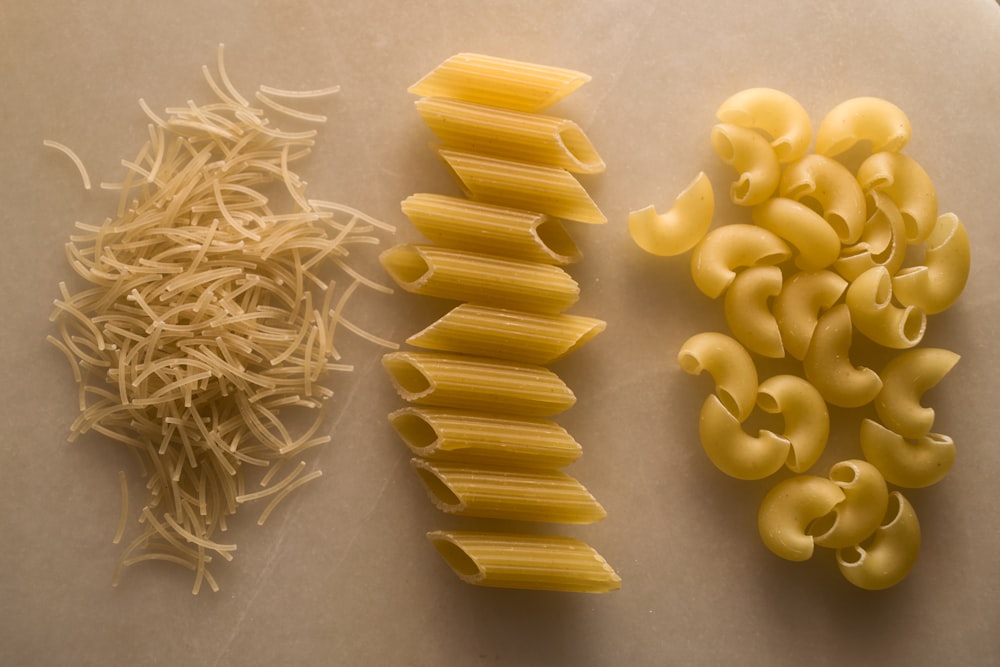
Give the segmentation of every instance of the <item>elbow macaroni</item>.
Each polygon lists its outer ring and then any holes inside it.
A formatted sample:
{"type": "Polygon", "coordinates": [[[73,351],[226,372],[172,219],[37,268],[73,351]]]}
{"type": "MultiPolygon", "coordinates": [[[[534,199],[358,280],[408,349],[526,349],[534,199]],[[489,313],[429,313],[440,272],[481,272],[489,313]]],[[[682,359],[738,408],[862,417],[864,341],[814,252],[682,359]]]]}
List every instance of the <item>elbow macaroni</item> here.
{"type": "Polygon", "coordinates": [[[817,324],[822,313],[833,307],[847,288],[847,282],[835,273],[826,270],[815,272],[799,272],[790,277],[784,284],[774,303],[774,314],[780,330],[785,350],[793,357],[799,360],[804,359],[817,324]]]}
{"type": "Polygon", "coordinates": [[[864,419],[861,424],[859,437],[862,451],[866,459],[876,466],[889,483],[906,488],[921,488],[933,485],[945,477],[955,461],[955,445],[953,439],[945,435],[930,433],[911,441],[870,419],[864,419]]]}
{"type": "Polygon", "coordinates": [[[761,130],[771,137],[771,145],[780,163],[790,162],[801,156],[808,148],[812,135],[812,127],[808,114],[801,104],[791,96],[781,91],[769,88],[751,88],[739,92],[724,101],[717,111],[716,116],[721,122],[751,129],[761,130]]]}
{"type": "Polygon", "coordinates": [[[964,226],[955,214],[948,213],[940,216],[927,240],[923,266],[905,268],[894,275],[892,282],[895,295],[901,303],[918,307],[928,314],[940,313],[952,305],[964,289],[970,270],[970,243],[964,226]]]}
{"type": "Polygon", "coordinates": [[[735,277],[737,268],[745,267],[777,265],[792,256],[788,245],[772,232],[754,225],[744,224],[732,224],[720,227],[708,233],[695,248],[691,258],[691,270],[693,279],[697,287],[710,298],[716,298],[726,290],[735,277]]]}
{"type": "Polygon", "coordinates": [[[905,437],[916,438],[926,435],[932,428],[935,416],[933,408],[921,406],[920,400],[924,392],[937,385],[958,362],[961,356],[949,350],[938,348],[919,348],[904,352],[893,359],[883,368],[881,374],[883,385],[875,401],[876,412],[884,425],[891,430],[905,437]]]}
{"type": "Polygon", "coordinates": [[[832,308],[820,317],[803,361],[804,375],[820,392],[828,403],[841,407],[850,408],[863,406],[872,401],[882,388],[882,381],[874,371],[865,367],[854,367],[849,356],[852,339],[852,325],[850,313],[846,305],[840,304],[832,308]]]}
{"type": "Polygon", "coordinates": [[[803,473],[814,465],[826,447],[830,429],[830,420],[827,405],[817,389],[806,380],[796,375],[778,375],[761,382],[758,389],[757,406],[766,412],[781,415],[784,421],[784,429],[780,435],[791,444],[785,466],[794,472],[803,473]]]}
{"type": "Polygon", "coordinates": [[[779,189],[781,196],[800,201],[809,197],[819,204],[823,217],[834,230],[840,241],[846,244],[855,243],[861,234],[866,218],[866,205],[864,193],[853,174],[839,162],[821,155],[811,154],[800,159],[787,167],[782,174],[779,189]]]}
{"type": "Polygon", "coordinates": [[[715,392],[726,409],[741,422],[748,418],[754,406],[758,389],[758,378],[756,368],[752,359],[744,347],[734,339],[721,333],[705,332],[690,337],[682,346],[678,354],[678,363],[685,372],[696,376],[706,370],[712,377],[716,385],[715,392]]]}
{"type": "Polygon", "coordinates": [[[897,307],[892,302],[892,281],[887,269],[881,266],[877,266],[863,273],[854,280],[847,289],[845,300],[850,311],[852,323],[868,338],[886,347],[897,349],[911,348],[921,341],[926,329],[926,315],[919,309],[913,306],[897,307]]]}
{"type": "Polygon", "coordinates": [[[702,406],[699,423],[699,437],[704,450],[711,461],[720,471],[736,479],[747,480],[763,479],[777,472],[785,463],[788,458],[791,445],[788,440],[767,430],[760,430],[756,437],[746,433],[737,417],[726,408],[717,395],[712,394],[707,397],[702,406]]]}
{"type": "Polygon", "coordinates": [[[857,180],[865,191],[874,190],[883,192],[897,205],[903,218],[906,239],[909,244],[921,243],[929,236],[937,220],[938,206],[936,191],[930,177],[918,162],[903,154],[882,152],[873,154],[858,167],[857,180]]]}
{"type": "Polygon", "coordinates": [[[885,480],[877,468],[867,461],[855,459],[837,463],[830,469],[829,478],[844,492],[844,499],[834,507],[832,514],[832,522],[826,530],[814,537],[815,545],[831,548],[843,548],[862,542],[874,532],[883,518],[888,506],[888,488],[885,480]]]}
{"type": "Polygon", "coordinates": [[[630,213],[628,219],[630,235],[638,246],[651,254],[663,256],[674,256],[690,250],[704,237],[711,223],[714,210],[714,196],[711,184],[704,172],[700,172],[693,182],[677,196],[670,210],[662,214],[657,214],[654,207],[650,206],[630,213]]]}
{"type": "Polygon", "coordinates": [[[842,248],[841,255],[832,267],[847,280],[853,280],[866,270],[879,266],[885,267],[894,276],[905,259],[907,245],[904,222],[897,206],[884,194],[871,190],[866,198],[870,214],[866,220],[860,238],[856,244],[842,248]]]}
{"type": "Polygon", "coordinates": [[[831,157],[845,152],[861,141],[870,141],[873,152],[885,151],[890,152],[899,152],[908,142],[911,135],[911,125],[905,113],[897,106],[883,99],[871,97],[858,97],[840,103],[831,110],[822,121],[817,131],[816,148],[817,153],[831,157]]]}
{"type": "Polygon", "coordinates": [[[818,214],[807,206],[792,199],[777,197],[768,200],[752,209],[752,219],[755,224],[774,233],[792,246],[796,250],[795,263],[798,268],[808,271],[820,270],[829,266],[839,257],[841,246],[837,232],[818,214]]]}
{"type": "Polygon", "coordinates": [[[812,557],[815,545],[814,539],[808,530],[813,522],[830,513],[845,497],[844,491],[837,484],[826,478],[810,475],[800,475],[781,481],[768,492],[761,503],[758,514],[758,529],[763,542],[776,555],[791,561],[805,561],[812,557]]]}
{"type": "Polygon", "coordinates": [[[750,267],[738,273],[724,297],[724,310],[727,323],[735,338],[749,350],[766,357],[779,358],[784,357],[784,350],[777,322],[769,307],[769,301],[780,293],[782,285],[782,273],[780,268],[774,266],[750,267]]]}
{"type": "Polygon", "coordinates": [[[867,541],[861,544],[837,550],[838,567],[845,578],[857,587],[870,590],[880,590],[891,587],[903,579],[913,567],[919,551],[921,536],[918,518],[912,506],[900,492],[894,490],[889,497],[889,510],[884,521],[867,541]]]}
{"type": "Polygon", "coordinates": [[[774,193],[780,179],[780,166],[774,150],[764,137],[755,131],[734,125],[718,124],[711,131],[711,142],[716,153],[726,164],[734,168],[739,174],[737,180],[731,185],[730,196],[733,203],[745,206],[753,206],[764,201],[774,193]]]}

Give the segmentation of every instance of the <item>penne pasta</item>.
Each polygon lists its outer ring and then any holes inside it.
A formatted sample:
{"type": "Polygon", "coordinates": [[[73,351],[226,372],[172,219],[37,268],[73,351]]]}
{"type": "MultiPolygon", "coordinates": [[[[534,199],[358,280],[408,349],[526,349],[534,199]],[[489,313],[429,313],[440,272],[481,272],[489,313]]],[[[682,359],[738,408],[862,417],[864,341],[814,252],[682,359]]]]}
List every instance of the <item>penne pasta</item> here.
{"type": "Polygon", "coordinates": [[[663,256],[674,256],[690,250],[705,236],[711,223],[714,211],[714,198],[712,186],[704,172],[700,172],[688,187],[677,196],[670,210],[662,214],[657,214],[653,205],[630,213],[628,219],[630,235],[638,246],[651,254],[663,256]]]}

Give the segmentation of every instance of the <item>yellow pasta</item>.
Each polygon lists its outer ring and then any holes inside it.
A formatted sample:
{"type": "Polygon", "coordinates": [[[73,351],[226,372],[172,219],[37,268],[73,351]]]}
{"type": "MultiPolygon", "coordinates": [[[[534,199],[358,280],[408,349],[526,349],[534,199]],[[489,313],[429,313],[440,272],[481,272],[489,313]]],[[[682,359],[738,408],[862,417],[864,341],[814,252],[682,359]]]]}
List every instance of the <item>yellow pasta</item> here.
{"type": "Polygon", "coordinates": [[[830,420],[828,408],[821,394],[807,380],[795,375],[775,375],[761,382],[758,389],[757,404],[764,411],[773,414],[780,414],[784,422],[783,430],[779,435],[791,444],[785,465],[794,472],[803,473],[816,463],[826,447],[830,429],[830,420]]]}
{"type": "Polygon", "coordinates": [[[572,407],[576,400],[574,394],[552,371],[540,366],[475,357],[440,353],[394,352],[384,356],[382,362],[400,396],[406,400],[421,405],[457,408],[529,416],[551,416],[572,407]]]}
{"type": "Polygon", "coordinates": [[[832,271],[798,272],[784,282],[781,291],[774,300],[773,311],[778,325],[785,351],[791,356],[799,360],[804,359],[821,314],[836,304],[846,289],[848,283],[832,271]]]}
{"type": "Polygon", "coordinates": [[[922,265],[904,268],[893,275],[892,284],[894,295],[904,305],[917,307],[929,314],[941,313],[953,304],[964,289],[970,270],[970,243],[964,226],[955,214],[948,213],[939,216],[932,231],[926,240],[926,250],[922,265]]]}
{"type": "Polygon", "coordinates": [[[831,157],[845,152],[858,143],[864,141],[870,142],[872,151],[899,152],[908,142],[911,135],[911,125],[906,115],[900,108],[884,99],[872,97],[860,97],[847,100],[837,105],[827,113],[817,129],[816,144],[816,152],[831,157]]]}
{"type": "Polygon", "coordinates": [[[849,357],[853,327],[849,309],[844,303],[833,307],[820,317],[803,361],[803,367],[806,378],[819,390],[827,402],[840,407],[850,408],[863,406],[875,399],[882,387],[882,381],[876,372],[866,367],[855,367],[849,357]]]}
{"type": "Polygon", "coordinates": [[[780,167],[775,151],[764,137],[751,129],[727,124],[718,124],[713,127],[711,133],[711,142],[714,150],[724,163],[734,168],[738,173],[737,180],[732,183],[730,190],[730,197],[733,203],[745,206],[752,206],[762,203],[774,193],[779,183],[780,167]]]}
{"type": "Polygon", "coordinates": [[[746,224],[730,224],[715,229],[708,233],[695,248],[691,258],[691,269],[692,277],[698,289],[711,298],[717,298],[726,290],[736,276],[736,269],[743,267],[777,265],[788,259],[792,255],[789,246],[772,232],[754,225],[746,224]]]}
{"type": "Polygon", "coordinates": [[[389,414],[391,424],[413,453],[426,459],[453,461],[536,468],[559,468],[574,462],[581,454],[580,444],[562,427],[550,420],[437,408],[410,406],[389,414]]]}
{"type": "Polygon", "coordinates": [[[418,230],[428,239],[442,246],[548,264],[566,265],[578,261],[582,255],[561,221],[544,214],[481,203],[443,195],[421,193],[410,196],[402,202],[402,210],[418,230]]]}
{"type": "Polygon", "coordinates": [[[892,301],[892,281],[887,269],[882,266],[877,266],[863,273],[851,282],[846,292],[845,301],[851,313],[851,319],[855,327],[868,338],[886,347],[897,349],[911,348],[921,341],[926,330],[926,316],[923,311],[913,306],[898,307],[892,301]]]}
{"type": "Polygon", "coordinates": [[[412,293],[454,300],[475,302],[496,307],[544,313],[558,313],[573,305],[579,297],[579,286],[570,275],[558,267],[460,250],[424,245],[398,245],[382,253],[379,260],[398,286],[412,293]]]}
{"type": "Polygon", "coordinates": [[[740,422],[746,420],[752,411],[757,400],[758,380],[756,366],[746,349],[736,340],[724,334],[713,332],[703,332],[690,337],[682,345],[677,355],[678,363],[685,372],[696,376],[706,370],[711,376],[715,384],[715,392],[723,405],[740,422]]]}
{"type": "Polygon", "coordinates": [[[565,118],[508,110],[490,106],[440,98],[422,98],[416,102],[416,108],[424,120],[445,146],[470,153],[493,156],[514,161],[562,168],[575,173],[599,173],[605,170],[605,164],[581,128],[574,122],[565,118]]]}
{"type": "Polygon", "coordinates": [[[418,459],[412,459],[411,463],[424,483],[433,503],[442,511],[456,515],[483,518],[575,524],[587,524],[602,520],[606,515],[605,510],[577,479],[561,471],[536,469],[531,470],[418,459]]]}
{"type": "Polygon", "coordinates": [[[833,464],[828,477],[844,492],[844,499],[834,507],[830,516],[817,520],[810,528],[816,545],[831,548],[841,548],[860,543],[874,533],[883,518],[888,507],[888,488],[885,480],[877,468],[869,462],[857,458],[833,464]]]}
{"type": "Polygon", "coordinates": [[[815,547],[813,535],[809,531],[810,525],[833,510],[845,497],[844,491],[830,479],[811,475],[800,475],[782,481],[773,487],[762,500],[758,513],[758,529],[765,546],[778,556],[791,561],[805,561],[812,557],[815,547]]]}
{"type": "Polygon", "coordinates": [[[782,174],[779,189],[781,196],[799,201],[810,199],[817,203],[823,216],[836,233],[840,241],[846,244],[856,243],[861,234],[866,218],[866,205],[864,193],[854,176],[846,167],[832,159],[816,154],[810,154],[787,166],[782,174]]]}
{"type": "Polygon", "coordinates": [[[468,304],[461,304],[424,329],[409,337],[406,342],[416,347],[441,351],[491,357],[542,365],[550,363],[576,350],[602,331],[606,325],[602,320],[567,314],[539,314],[468,304]]]}
{"type": "Polygon", "coordinates": [[[749,480],[762,479],[778,471],[788,460],[791,445],[788,440],[767,430],[760,430],[757,436],[751,436],[745,432],[739,420],[723,404],[717,395],[711,394],[704,400],[699,419],[699,435],[702,446],[708,457],[719,470],[736,479],[749,480]]]}
{"type": "Polygon", "coordinates": [[[882,590],[899,583],[911,570],[916,561],[920,549],[921,533],[918,518],[912,506],[900,492],[894,491],[889,494],[889,507],[884,520],[870,539],[861,544],[837,550],[838,567],[845,578],[857,587],[870,590],[882,590]]]}
{"type": "Polygon", "coordinates": [[[888,482],[904,488],[923,488],[937,483],[947,475],[953,465],[956,453],[953,439],[942,434],[928,433],[911,441],[870,419],[866,419],[861,422],[860,435],[861,449],[866,459],[876,466],[888,482]]]}
{"type": "Polygon", "coordinates": [[[520,209],[535,211],[557,217],[584,223],[601,224],[606,223],[607,219],[579,181],[568,171],[564,169],[502,159],[441,148],[438,153],[457,180],[467,196],[475,200],[520,209]]]}
{"type": "Polygon", "coordinates": [[[807,206],[792,199],[777,197],[769,199],[752,209],[752,219],[755,224],[772,232],[795,248],[796,253],[794,262],[798,268],[808,271],[820,270],[829,266],[839,257],[841,246],[837,233],[821,216],[807,206]]]}
{"type": "Polygon", "coordinates": [[[638,246],[651,254],[663,256],[674,256],[690,250],[705,236],[711,223],[714,211],[714,197],[711,184],[704,172],[700,172],[689,186],[677,196],[670,210],[662,214],[657,214],[653,205],[630,213],[628,219],[630,235],[638,246]]]}
{"type": "Polygon", "coordinates": [[[572,70],[472,53],[459,53],[447,59],[409,88],[408,92],[416,95],[454,99],[503,108],[531,112],[541,111],[573,92],[592,78],[588,74],[572,70]]]}
{"type": "Polygon", "coordinates": [[[737,274],[724,297],[724,311],[727,323],[734,337],[749,350],[766,357],[779,358],[785,356],[777,321],[770,309],[770,301],[780,293],[783,280],[781,269],[773,266],[747,268],[737,274]]]}
{"type": "Polygon", "coordinates": [[[959,361],[961,356],[949,350],[938,348],[917,348],[903,352],[887,363],[880,373],[884,385],[875,400],[876,411],[883,424],[889,429],[905,437],[918,438],[927,434],[933,426],[935,415],[933,408],[922,406],[919,400],[925,392],[939,383],[959,361]]]}
{"type": "Polygon", "coordinates": [[[739,92],[724,101],[717,111],[716,116],[721,122],[762,131],[770,138],[770,143],[780,162],[785,163],[798,159],[807,149],[813,134],[808,114],[801,104],[791,96],[781,91],[769,88],[751,88],[739,92]]]}
{"type": "Polygon", "coordinates": [[[938,214],[938,202],[935,188],[928,174],[918,162],[908,156],[898,153],[882,152],[873,154],[858,167],[857,178],[863,189],[880,191],[887,195],[898,207],[903,219],[906,241],[912,244],[925,241],[935,226],[938,214]]]}
{"type": "Polygon", "coordinates": [[[869,214],[857,243],[842,248],[840,257],[834,264],[834,269],[847,280],[853,280],[866,271],[877,266],[884,266],[893,276],[904,262],[907,245],[905,227],[901,213],[895,203],[886,195],[877,191],[870,191],[866,198],[869,214]]]}

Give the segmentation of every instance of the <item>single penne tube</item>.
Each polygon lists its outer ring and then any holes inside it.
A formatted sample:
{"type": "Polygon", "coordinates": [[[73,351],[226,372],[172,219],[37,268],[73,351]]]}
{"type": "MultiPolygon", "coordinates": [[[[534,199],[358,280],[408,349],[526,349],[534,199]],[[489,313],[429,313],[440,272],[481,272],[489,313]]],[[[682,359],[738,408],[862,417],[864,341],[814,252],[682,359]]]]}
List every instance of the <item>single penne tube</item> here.
{"type": "Polygon", "coordinates": [[[677,196],[670,210],[662,214],[658,214],[653,205],[630,213],[628,219],[630,235],[639,247],[652,254],[662,256],[673,256],[681,254],[693,248],[706,234],[711,223],[714,211],[714,196],[711,184],[704,172],[700,172],[689,186],[677,196]]]}
{"type": "Polygon", "coordinates": [[[926,435],[933,426],[935,415],[933,408],[921,405],[922,395],[936,385],[953,369],[960,359],[960,355],[949,350],[940,348],[921,347],[903,352],[887,363],[880,373],[883,385],[875,401],[876,412],[884,425],[892,431],[909,438],[916,438],[926,435]]]}
{"type": "Polygon", "coordinates": [[[543,166],[439,148],[437,152],[455,177],[467,196],[474,200],[547,214],[556,217],[585,223],[600,224],[606,223],[607,219],[579,181],[569,172],[562,168],[543,166]]]}
{"type": "Polygon", "coordinates": [[[849,357],[853,328],[850,311],[846,304],[839,304],[824,313],[819,319],[803,361],[803,369],[806,377],[820,392],[827,402],[839,407],[852,408],[866,405],[875,399],[882,387],[882,381],[876,372],[866,367],[855,367],[849,357]]]}
{"type": "Polygon", "coordinates": [[[545,214],[482,203],[444,195],[421,193],[406,198],[401,205],[402,210],[419,232],[428,239],[441,246],[547,264],[565,265],[578,261],[583,256],[561,221],[545,214]]]}
{"type": "Polygon", "coordinates": [[[819,125],[816,138],[816,153],[831,157],[845,152],[859,142],[866,141],[871,143],[872,151],[898,152],[908,143],[912,130],[910,122],[906,115],[900,108],[884,99],[872,97],[858,97],[841,102],[828,112],[819,125]]]}
{"type": "Polygon", "coordinates": [[[480,518],[577,524],[587,524],[602,520],[606,515],[605,510],[578,480],[561,471],[536,469],[532,470],[441,461],[432,461],[416,458],[411,460],[411,464],[423,482],[432,501],[438,509],[451,514],[480,518]]]}
{"type": "Polygon", "coordinates": [[[389,415],[390,423],[413,453],[428,460],[442,460],[489,464],[526,468],[559,468],[574,462],[581,454],[581,446],[563,427],[551,420],[440,408],[409,406],[395,411],[389,415]]]}
{"type": "Polygon", "coordinates": [[[567,314],[544,314],[489,307],[466,303],[458,306],[424,329],[410,336],[406,342],[415,347],[545,365],[554,361],[576,350],[602,331],[606,325],[602,320],[567,314]]]}
{"type": "Polygon", "coordinates": [[[691,274],[696,285],[701,292],[714,299],[721,295],[728,287],[735,277],[737,269],[744,267],[777,265],[789,258],[792,253],[788,245],[774,233],[755,225],[737,223],[722,226],[710,231],[696,246],[691,258],[691,274]]]}
{"type": "Polygon", "coordinates": [[[712,129],[710,137],[714,151],[724,163],[734,168],[739,175],[730,187],[730,199],[735,204],[746,206],[754,206],[763,202],[775,192],[779,183],[780,167],[775,151],[763,136],[751,129],[729,124],[717,124],[712,129]]]}
{"type": "Polygon", "coordinates": [[[897,206],[887,195],[874,190],[867,193],[866,204],[868,215],[860,237],[855,244],[842,247],[840,256],[832,267],[848,281],[853,280],[866,271],[877,266],[883,266],[894,276],[905,261],[907,243],[904,222],[897,206]]]}
{"type": "Polygon", "coordinates": [[[929,314],[941,313],[952,305],[964,289],[970,272],[970,243],[964,226],[955,214],[949,213],[939,216],[933,230],[926,240],[923,265],[903,268],[893,275],[892,286],[895,297],[904,305],[917,307],[929,314]]]}
{"type": "Polygon", "coordinates": [[[785,465],[794,472],[803,473],[816,463],[826,447],[830,430],[830,418],[826,403],[819,391],[803,378],[796,375],[775,375],[760,383],[758,390],[757,406],[769,414],[780,414],[784,422],[784,428],[779,435],[791,444],[785,465]]]}
{"type": "Polygon", "coordinates": [[[747,268],[737,274],[724,297],[724,310],[726,321],[733,336],[749,350],[770,358],[784,358],[784,349],[777,321],[770,308],[770,301],[780,293],[783,283],[783,275],[781,269],[775,266],[764,266],[747,268]]]}
{"type": "Polygon", "coordinates": [[[941,434],[929,433],[911,441],[872,420],[866,419],[861,422],[860,441],[862,452],[866,459],[876,466],[889,483],[906,488],[921,488],[933,485],[945,477],[952,467],[956,456],[955,444],[952,438],[941,434]]]}
{"type": "Polygon", "coordinates": [[[435,97],[425,97],[416,102],[416,108],[428,126],[445,146],[466,152],[492,156],[515,161],[562,168],[575,173],[599,173],[605,170],[605,164],[584,132],[576,123],[568,119],[541,114],[509,110],[491,106],[435,97]]]}
{"type": "Polygon", "coordinates": [[[558,313],[573,305],[579,297],[579,286],[571,276],[559,267],[454,249],[423,245],[398,245],[382,253],[378,259],[396,283],[405,290],[417,294],[461,301],[470,301],[492,306],[533,312],[558,313]]]}
{"type": "Polygon", "coordinates": [[[576,539],[560,536],[527,535],[495,532],[449,531],[435,531],[427,534],[429,540],[461,580],[471,584],[492,587],[572,592],[604,593],[620,589],[621,579],[603,557],[587,544],[576,539]]]}
{"type": "Polygon", "coordinates": [[[752,411],[757,400],[758,378],[756,367],[748,351],[734,338],[718,332],[702,332],[690,337],[682,344],[677,357],[679,366],[689,374],[698,375],[705,371],[709,373],[715,384],[715,392],[722,404],[740,422],[746,420],[752,411]]]}
{"type": "Polygon", "coordinates": [[[938,212],[938,202],[935,188],[929,175],[917,161],[903,154],[887,152],[878,152],[866,159],[858,168],[856,179],[865,191],[876,190],[885,193],[898,207],[903,218],[906,239],[909,244],[923,243],[930,234],[937,220],[938,212]]]}
{"type": "Polygon", "coordinates": [[[758,527],[761,538],[767,548],[780,557],[793,561],[805,561],[812,557],[815,547],[814,539],[809,530],[810,525],[833,510],[845,497],[843,490],[828,478],[811,475],[800,475],[780,481],[766,495],[762,501],[758,513],[758,527]]]}
{"type": "Polygon", "coordinates": [[[915,306],[900,307],[895,305],[892,298],[892,280],[886,268],[882,266],[877,266],[863,273],[851,282],[846,291],[845,301],[851,312],[851,319],[855,327],[868,338],[881,345],[895,349],[905,349],[914,347],[923,339],[927,323],[925,313],[915,306]]]}
{"type": "Polygon", "coordinates": [[[417,95],[453,99],[528,112],[538,112],[562,99],[590,80],[590,75],[574,70],[472,53],[459,53],[447,59],[409,88],[408,92],[417,95]]]}
{"type": "Polygon", "coordinates": [[[788,94],[775,89],[762,87],[746,89],[733,95],[723,102],[717,111],[716,116],[721,122],[762,131],[771,139],[770,143],[781,163],[787,163],[797,159],[807,150],[812,138],[812,128],[808,113],[800,103],[788,94]]]}
{"type": "Polygon", "coordinates": [[[899,583],[911,570],[916,561],[920,549],[921,533],[918,518],[912,506],[900,492],[892,491],[889,495],[889,506],[884,520],[871,537],[863,543],[837,550],[838,567],[844,577],[854,585],[867,590],[882,590],[899,583]]]}
{"type": "Polygon", "coordinates": [[[861,459],[853,459],[836,463],[830,468],[829,477],[844,492],[844,500],[837,504],[829,515],[814,522],[811,529],[816,545],[831,548],[842,548],[857,544],[868,538],[876,530],[888,507],[888,489],[885,479],[877,468],[869,462],[861,459]]]}
{"type": "Polygon", "coordinates": [[[825,219],[806,205],[792,199],[781,197],[773,197],[753,208],[751,216],[755,224],[774,233],[792,246],[796,251],[794,261],[798,268],[808,271],[820,270],[831,265],[840,256],[841,244],[837,233],[825,219]]]}
{"type": "Polygon", "coordinates": [[[790,448],[790,441],[767,430],[760,430],[756,437],[746,433],[738,419],[723,405],[718,396],[711,394],[704,400],[699,419],[699,437],[703,448],[710,461],[722,472],[737,479],[746,480],[758,480],[770,476],[782,468],[788,459],[790,448]]]}
{"type": "Polygon", "coordinates": [[[816,154],[809,154],[787,166],[782,174],[779,189],[780,196],[800,201],[806,198],[814,199],[819,205],[823,217],[834,230],[842,243],[849,244],[856,243],[861,234],[867,216],[865,196],[854,175],[842,164],[830,158],[816,154]]]}
{"type": "Polygon", "coordinates": [[[773,309],[785,350],[789,355],[800,361],[804,358],[821,314],[837,303],[847,287],[847,281],[832,271],[825,270],[816,272],[800,272],[793,275],[784,283],[781,291],[774,300],[773,309]]]}
{"type": "Polygon", "coordinates": [[[400,396],[407,401],[420,405],[456,408],[525,416],[551,416],[572,407],[576,400],[574,394],[556,374],[544,367],[485,358],[439,353],[426,353],[403,351],[390,353],[383,356],[382,362],[400,396]]]}

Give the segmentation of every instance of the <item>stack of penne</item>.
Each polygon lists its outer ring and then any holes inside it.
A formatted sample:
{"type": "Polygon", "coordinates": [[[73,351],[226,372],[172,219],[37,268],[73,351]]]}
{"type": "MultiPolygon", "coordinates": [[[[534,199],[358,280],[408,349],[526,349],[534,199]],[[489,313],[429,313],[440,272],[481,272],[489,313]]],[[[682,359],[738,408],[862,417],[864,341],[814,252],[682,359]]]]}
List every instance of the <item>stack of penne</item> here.
{"type": "MultiPolygon", "coordinates": [[[[420,97],[416,108],[442,144],[436,150],[467,196],[462,198],[420,192],[401,202],[403,211],[430,244],[399,245],[382,254],[381,263],[400,286],[409,292],[461,302],[437,321],[406,339],[408,344],[421,350],[388,353],[382,361],[396,388],[409,405],[390,414],[390,422],[416,456],[411,462],[437,508],[452,514],[486,519],[583,524],[603,519],[606,512],[579,481],[561,470],[581,455],[580,444],[551,418],[575,404],[575,395],[546,365],[577,349],[605,328],[604,321],[563,313],[579,299],[579,285],[563,268],[582,256],[561,220],[600,224],[607,220],[573,174],[602,172],[605,165],[581,129],[572,121],[539,113],[590,80],[581,72],[473,54],[459,54],[445,61],[408,90],[420,97]]],[[[605,593],[620,587],[620,577],[592,547],[569,537],[504,532],[447,530],[428,533],[428,538],[461,579],[484,586],[605,593]]]]}

